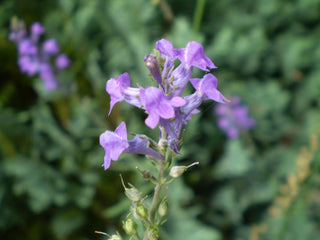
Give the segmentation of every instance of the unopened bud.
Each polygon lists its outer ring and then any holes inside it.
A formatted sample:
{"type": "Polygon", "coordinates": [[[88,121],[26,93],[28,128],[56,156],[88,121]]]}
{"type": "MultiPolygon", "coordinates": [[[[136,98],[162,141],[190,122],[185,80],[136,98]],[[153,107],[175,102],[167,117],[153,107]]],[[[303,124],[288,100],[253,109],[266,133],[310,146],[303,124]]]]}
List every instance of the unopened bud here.
{"type": "Polygon", "coordinates": [[[120,173],[120,175],[121,181],[123,186],[125,190],[125,195],[132,201],[136,202],[140,200],[141,200],[141,194],[138,189],[133,186],[133,185],[129,183],[130,188],[127,188],[125,185],[122,177],[120,173]]]}
{"type": "Polygon", "coordinates": [[[162,83],[161,73],[158,62],[157,57],[151,54],[152,55],[149,55],[145,56],[144,61],[145,61],[145,65],[149,70],[151,74],[154,78],[159,84],[163,84],[162,83]]]}
{"type": "Polygon", "coordinates": [[[108,234],[104,232],[99,231],[95,231],[95,233],[108,236],[108,239],[111,240],[122,240],[121,236],[118,234],[120,233],[114,234],[111,236],[108,234]]]}
{"type": "Polygon", "coordinates": [[[144,206],[143,204],[139,204],[136,209],[137,216],[138,214],[142,219],[146,219],[148,215],[147,210],[144,206]]]}
{"type": "Polygon", "coordinates": [[[176,178],[182,175],[186,170],[187,169],[186,166],[175,166],[171,168],[170,171],[169,175],[174,178],[176,178]]]}
{"type": "Polygon", "coordinates": [[[141,200],[141,194],[138,189],[133,186],[134,185],[129,184],[130,188],[125,188],[125,193],[128,198],[133,201],[136,202],[140,200],[141,200]]]}
{"type": "Polygon", "coordinates": [[[136,219],[141,221],[142,220],[146,220],[148,216],[147,210],[143,204],[141,203],[137,204],[135,204],[131,207],[131,211],[133,215],[136,219]]]}
{"type": "Polygon", "coordinates": [[[159,206],[158,211],[159,215],[162,217],[166,215],[168,211],[168,201],[166,197],[164,197],[159,206]]]}
{"type": "Polygon", "coordinates": [[[124,222],[123,223],[123,229],[124,229],[126,233],[131,235],[136,233],[137,229],[137,224],[130,218],[128,219],[124,222]]]}
{"type": "Polygon", "coordinates": [[[121,236],[118,234],[114,234],[114,236],[113,234],[109,240],[122,240],[121,236]]]}
{"type": "Polygon", "coordinates": [[[195,165],[198,165],[199,163],[200,162],[195,162],[187,166],[175,166],[170,169],[170,171],[169,175],[174,178],[176,178],[180,176],[189,168],[195,165]]]}
{"type": "Polygon", "coordinates": [[[158,240],[159,238],[159,231],[158,227],[154,226],[152,227],[151,225],[147,230],[147,234],[148,238],[146,239],[151,240],[158,240]]]}

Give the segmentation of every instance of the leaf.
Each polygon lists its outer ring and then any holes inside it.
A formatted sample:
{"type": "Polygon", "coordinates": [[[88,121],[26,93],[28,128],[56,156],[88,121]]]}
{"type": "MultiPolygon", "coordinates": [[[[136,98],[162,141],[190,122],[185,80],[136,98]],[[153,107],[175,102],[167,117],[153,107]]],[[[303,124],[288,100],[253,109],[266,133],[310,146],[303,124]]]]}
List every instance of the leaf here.
{"type": "Polygon", "coordinates": [[[81,227],[85,222],[85,218],[82,211],[75,209],[70,209],[61,211],[57,213],[56,213],[51,222],[51,226],[57,238],[64,238],[71,234],[73,232],[81,227]]]}
{"type": "Polygon", "coordinates": [[[175,239],[176,240],[191,240],[195,239],[200,240],[220,240],[221,238],[220,233],[216,229],[211,226],[207,226],[199,221],[196,220],[196,216],[200,213],[200,207],[183,207],[183,203],[184,204],[191,200],[193,194],[191,190],[186,187],[183,183],[181,178],[177,178],[171,185],[168,191],[169,208],[169,212],[168,221],[163,225],[166,231],[162,239],[167,240],[175,239]]]}
{"type": "Polygon", "coordinates": [[[214,172],[218,178],[231,177],[235,177],[240,176],[244,174],[249,170],[251,166],[251,162],[248,150],[242,146],[240,140],[235,140],[229,141],[227,144],[225,153],[219,161],[215,169],[214,168],[214,172]]]}

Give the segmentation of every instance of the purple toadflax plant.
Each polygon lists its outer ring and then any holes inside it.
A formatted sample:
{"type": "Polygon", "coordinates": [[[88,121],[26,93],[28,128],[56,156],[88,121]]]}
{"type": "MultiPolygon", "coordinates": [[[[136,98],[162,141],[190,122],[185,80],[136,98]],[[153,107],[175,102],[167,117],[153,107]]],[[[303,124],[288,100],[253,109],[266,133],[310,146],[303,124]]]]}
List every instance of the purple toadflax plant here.
{"type": "Polygon", "coordinates": [[[103,169],[109,169],[111,161],[117,161],[122,153],[133,153],[147,155],[159,173],[154,177],[149,170],[142,170],[138,169],[144,178],[150,181],[155,185],[154,194],[151,206],[147,206],[138,189],[132,186],[128,188],[124,186],[127,197],[132,201],[131,212],[135,220],[128,216],[123,226],[126,233],[138,239],[142,239],[137,230],[136,220],[140,221],[144,232],[143,239],[159,239],[159,227],[167,211],[164,206],[167,206],[167,196],[163,196],[161,189],[163,185],[182,175],[190,167],[199,163],[193,163],[187,166],[172,166],[168,174],[166,170],[171,166],[173,155],[180,154],[182,129],[186,126],[192,115],[200,112],[198,108],[204,100],[212,100],[222,104],[229,102],[218,89],[218,79],[208,71],[217,67],[205,54],[201,44],[194,41],[189,42],[185,48],[174,48],[171,42],[163,38],[156,43],[156,49],[144,58],[145,64],[157,86],[132,87],[128,72],[107,81],[106,86],[106,91],[110,96],[110,105],[109,116],[116,103],[124,101],[144,111],[147,115],[144,124],[154,130],[158,125],[159,137],[157,141],[145,135],[138,134],[131,140],[127,139],[126,125],[123,121],[114,132],[108,130],[100,135],[100,144],[105,150],[103,169]],[[194,66],[206,72],[202,78],[192,78],[194,66]],[[183,94],[185,88],[190,81],[195,90],[192,94],[185,96],[183,94]],[[176,61],[180,62],[176,68],[176,61]]]}
{"type": "Polygon", "coordinates": [[[45,31],[44,27],[38,22],[33,23],[30,28],[30,34],[28,35],[25,27],[25,23],[15,18],[13,18],[11,25],[11,31],[9,35],[9,40],[10,40],[17,44],[19,60],[18,58],[18,64],[21,72],[25,73],[29,76],[34,76],[38,73],[40,78],[44,83],[45,89],[49,91],[57,88],[57,82],[56,80],[57,76],[61,70],[67,68],[71,62],[67,55],[62,53],[59,54],[60,49],[56,40],[54,39],[50,39],[44,40],[40,45],[40,37],[45,31]],[[55,57],[55,61],[53,65],[51,62],[51,59],[55,57]]]}
{"type": "Polygon", "coordinates": [[[255,126],[255,120],[250,117],[248,107],[242,104],[241,103],[241,99],[237,96],[232,96],[230,104],[218,104],[215,109],[215,113],[219,119],[217,124],[220,129],[225,132],[229,139],[233,139],[237,138],[241,132],[245,132],[251,129],[255,126]]]}

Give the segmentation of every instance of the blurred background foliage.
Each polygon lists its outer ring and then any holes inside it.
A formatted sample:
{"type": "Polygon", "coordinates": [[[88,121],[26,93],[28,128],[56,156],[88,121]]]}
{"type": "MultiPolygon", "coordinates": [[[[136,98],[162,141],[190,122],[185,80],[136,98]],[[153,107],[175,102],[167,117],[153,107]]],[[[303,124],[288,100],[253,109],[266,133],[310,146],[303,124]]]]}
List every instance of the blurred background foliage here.
{"type": "Polygon", "coordinates": [[[106,80],[127,71],[134,83],[147,84],[148,78],[143,59],[154,47],[157,40],[164,38],[171,40],[175,47],[184,47],[189,40],[196,40],[203,44],[206,53],[219,68],[214,71],[219,80],[219,88],[227,98],[237,94],[248,106],[257,123],[255,129],[237,139],[229,140],[217,127],[213,110],[216,103],[205,103],[201,108],[202,112],[191,120],[185,133],[182,154],[176,161],[185,165],[198,160],[200,165],[187,172],[182,179],[175,181],[169,190],[170,210],[168,220],[161,233],[161,239],[236,240],[271,240],[320,239],[320,153],[317,143],[320,132],[320,0],[226,0],[222,1],[212,0],[185,1],[181,0],[56,0],[3,0],[0,4],[0,158],[0,239],[25,240],[102,239],[106,237],[94,233],[95,230],[113,233],[120,228],[129,203],[124,196],[118,173],[146,193],[152,189],[132,170],[137,166],[145,170],[150,164],[140,156],[124,155],[106,173],[101,166],[104,153],[98,142],[99,135],[107,129],[113,130],[124,119],[130,132],[154,134],[143,125],[144,113],[125,104],[119,104],[108,119],[109,99],[105,91],[106,80]],[[39,79],[29,78],[18,71],[16,46],[7,39],[12,16],[20,17],[28,26],[39,20],[46,28],[45,38],[56,38],[62,49],[72,60],[72,66],[65,71],[61,79],[62,87],[57,91],[45,92],[39,79]]]}

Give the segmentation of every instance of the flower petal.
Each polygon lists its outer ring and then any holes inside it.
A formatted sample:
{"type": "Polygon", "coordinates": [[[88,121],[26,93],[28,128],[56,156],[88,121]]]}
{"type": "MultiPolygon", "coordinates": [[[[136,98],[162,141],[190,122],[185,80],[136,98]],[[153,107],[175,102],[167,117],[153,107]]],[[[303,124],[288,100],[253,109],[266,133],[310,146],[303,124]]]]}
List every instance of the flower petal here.
{"type": "Polygon", "coordinates": [[[119,126],[118,126],[114,132],[121,138],[125,140],[127,140],[127,133],[126,126],[125,122],[121,122],[119,126]]]}
{"type": "Polygon", "coordinates": [[[213,63],[204,53],[204,52],[203,48],[201,44],[195,41],[190,41],[192,42],[189,42],[184,50],[184,51],[179,50],[179,58],[181,62],[185,63],[188,67],[194,66],[199,68],[205,71],[207,71],[207,67],[212,68],[217,68],[213,63]]]}
{"type": "Polygon", "coordinates": [[[173,59],[177,57],[177,52],[174,48],[171,42],[165,39],[162,39],[156,42],[156,49],[158,49],[163,56],[168,57],[173,59]]]}
{"type": "Polygon", "coordinates": [[[178,97],[173,97],[170,101],[171,105],[174,107],[180,107],[185,105],[186,104],[186,100],[181,97],[176,96],[178,97]]]}
{"type": "Polygon", "coordinates": [[[149,114],[147,118],[145,120],[145,124],[152,129],[154,129],[157,125],[159,121],[159,115],[155,114],[151,114],[153,113],[149,114]]]}

